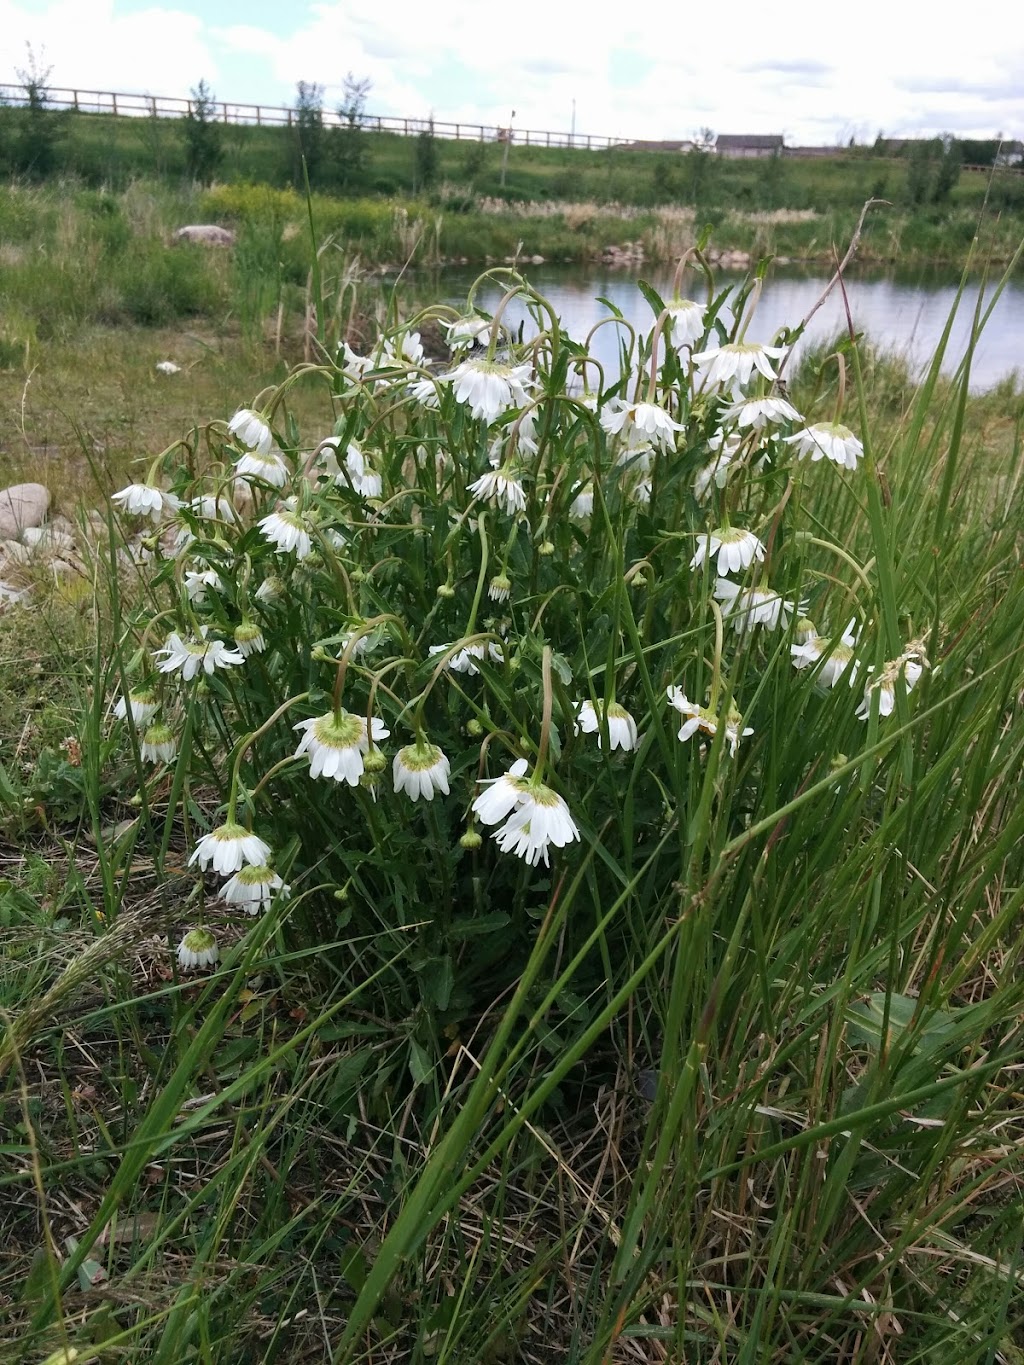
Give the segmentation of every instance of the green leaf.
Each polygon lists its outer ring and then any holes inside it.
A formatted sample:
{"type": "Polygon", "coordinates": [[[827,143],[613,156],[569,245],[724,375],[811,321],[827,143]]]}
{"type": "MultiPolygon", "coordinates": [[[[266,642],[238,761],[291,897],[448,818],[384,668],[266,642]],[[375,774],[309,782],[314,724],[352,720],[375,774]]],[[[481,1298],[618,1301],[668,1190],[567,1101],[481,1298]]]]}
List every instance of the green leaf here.
{"type": "Polygon", "coordinates": [[[424,1084],[431,1074],[433,1066],[429,1057],[424,1048],[414,1039],[410,1039],[409,1070],[415,1084],[420,1085],[424,1084]]]}

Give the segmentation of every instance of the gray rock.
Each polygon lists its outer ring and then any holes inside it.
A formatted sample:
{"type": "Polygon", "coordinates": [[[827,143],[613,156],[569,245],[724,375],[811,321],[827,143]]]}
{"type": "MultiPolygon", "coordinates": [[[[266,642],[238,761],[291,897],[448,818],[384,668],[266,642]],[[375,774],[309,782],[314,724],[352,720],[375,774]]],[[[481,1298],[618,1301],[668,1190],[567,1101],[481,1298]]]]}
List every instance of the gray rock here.
{"type": "Polygon", "coordinates": [[[200,225],[186,225],[176,230],[173,235],[175,241],[217,246],[232,246],[235,241],[235,232],[218,225],[206,224],[200,225]]]}
{"type": "Polygon", "coordinates": [[[25,529],[38,527],[44,522],[50,503],[50,493],[43,485],[35,483],[25,483],[10,486],[0,491],[0,539],[16,540],[25,529]]]}

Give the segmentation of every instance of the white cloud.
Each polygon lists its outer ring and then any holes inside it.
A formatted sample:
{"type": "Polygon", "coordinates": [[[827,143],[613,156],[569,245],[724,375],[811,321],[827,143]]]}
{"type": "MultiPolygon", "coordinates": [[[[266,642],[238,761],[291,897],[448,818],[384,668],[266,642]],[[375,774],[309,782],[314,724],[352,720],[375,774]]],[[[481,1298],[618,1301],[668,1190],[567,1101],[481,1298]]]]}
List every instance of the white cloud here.
{"type": "Polygon", "coordinates": [[[112,0],[0,0],[0,25],[9,59],[1,78],[11,80],[27,38],[53,67],[53,84],[136,89],[181,96],[204,75],[222,99],[270,104],[291,102],[299,79],[323,84],[328,105],[338,102],[344,71],[371,79],[371,112],[487,124],[505,123],[515,107],[517,128],[566,129],[576,100],[578,131],[627,137],[686,137],[702,126],[733,132],[784,132],[790,142],[832,142],[854,129],[871,138],[880,128],[893,135],[948,131],[974,135],[1024,134],[1024,97],[1015,78],[1024,63],[1024,47],[1007,0],[974,0],[969,23],[932,23],[908,0],[865,0],[836,27],[836,11],[823,16],[819,0],[789,0],[768,15],[759,0],[735,0],[721,19],[662,0],[613,12],[539,0],[521,0],[515,8],[482,10],[478,0],[447,0],[443,15],[420,0],[391,0],[384,6],[354,6],[350,0],[320,0],[303,11],[280,5],[279,33],[257,24],[219,25],[214,0],[197,16],[193,0],[126,13],[112,0]]]}

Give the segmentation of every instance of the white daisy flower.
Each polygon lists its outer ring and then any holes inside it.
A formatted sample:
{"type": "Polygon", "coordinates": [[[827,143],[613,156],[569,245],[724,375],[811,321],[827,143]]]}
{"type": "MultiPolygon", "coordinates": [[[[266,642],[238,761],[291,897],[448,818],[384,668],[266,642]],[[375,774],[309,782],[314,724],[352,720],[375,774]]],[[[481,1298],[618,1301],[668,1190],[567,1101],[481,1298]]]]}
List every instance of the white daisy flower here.
{"type": "MultiPolygon", "coordinates": [[[[862,702],[854,714],[865,721],[870,718],[873,693],[878,692],[878,711],[880,717],[889,717],[893,712],[896,704],[895,691],[896,682],[902,672],[906,693],[910,693],[922,676],[923,666],[919,657],[912,653],[907,653],[892,661],[886,663],[878,677],[867,681],[862,702]]],[[[851,678],[851,685],[856,681],[851,678]]],[[[867,672],[874,671],[869,667],[867,672]]]]}
{"type": "MultiPolygon", "coordinates": [[[[488,658],[493,662],[500,664],[504,663],[504,655],[500,644],[492,641],[485,644],[481,642],[467,646],[452,656],[445,665],[445,669],[475,677],[479,672],[475,662],[488,658]]],[[[430,647],[429,654],[433,656],[444,652],[451,648],[450,643],[430,647]]]]}
{"type": "Polygon", "coordinates": [[[511,516],[526,509],[526,493],[515,469],[506,468],[493,472],[485,473],[468,486],[467,491],[474,497],[494,504],[511,516]]]}
{"type": "Polygon", "coordinates": [[[304,559],[311,553],[312,543],[308,523],[294,510],[287,508],[280,512],[274,512],[261,519],[257,524],[267,540],[275,545],[278,553],[286,553],[294,551],[298,560],[304,559]]]}
{"type": "Polygon", "coordinates": [[[784,439],[785,443],[795,446],[798,458],[803,458],[809,454],[813,462],[826,458],[852,471],[856,469],[858,461],[863,455],[863,445],[850,429],[838,423],[826,422],[810,426],[790,437],[784,439]]]}
{"type": "Polygon", "coordinates": [[[420,797],[430,802],[437,790],[449,796],[450,763],[439,746],[419,741],[415,744],[404,747],[396,755],[393,762],[393,779],[395,793],[405,791],[414,803],[420,797]]]}
{"type": "MultiPolygon", "coordinates": [[[[607,721],[610,752],[620,748],[624,751],[635,750],[638,745],[638,733],[636,723],[628,711],[617,703],[613,702],[607,707],[607,721]]],[[[574,733],[596,734],[598,738],[598,747],[602,745],[599,714],[592,701],[586,700],[577,704],[577,712],[574,722],[574,733]]]]}
{"type": "Polygon", "coordinates": [[[244,619],[234,630],[234,642],[238,650],[244,658],[248,658],[254,654],[264,652],[266,643],[261,627],[256,623],[248,619],[244,619]]]}
{"type": "Polygon", "coordinates": [[[151,689],[134,689],[129,692],[127,701],[123,696],[119,697],[114,707],[114,714],[117,719],[126,719],[129,707],[136,727],[146,726],[158,711],[158,699],[151,689]]]}
{"type": "Polygon", "coordinates": [[[705,329],[705,307],[695,301],[676,298],[667,306],[668,322],[668,333],[670,342],[677,350],[686,346],[690,346],[701,338],[705,329]]]}
{"type": "Polygon", "coordinates": [[[588,481],[580,487],[569,508],[569,515],[572,520],[583,522],[592,517],[594,504],[594,490],[593,483],[588,481]]]}
{"type": "Polygon", "coordinates": [[[734,422],[742,429],[763,430],[771,424],[789,421],[801,421],[802,417],[788,401],[779,397],[765,397],[761,398],[741,398],[735,401],[721,413],[722,424],[734,422]]]}
{"type": "Polygon", "coordinates": [[[160,655],[166,656],[157,664],[159,671],[167,674],[180,670],[185,681],[191,681],[202,669],[209,677],[218,669],[241,665],[244,661],[242,654],[229,648],[222,640],[207,639],[208,626],[200,626],[200,639],[183,640],[176,631],[169,635],[166,645],[154,653],[154,658],[159,659],[160,655]]]}
{"type": "Polygon", "coordinates": [[[241,409],[235,413],[228,425],[229,432],[243,446],[261,456],[269,456],[274,446],[273,434],[262,416],[248,409],[241,409]]]}
{"type": "MultiPolygon", "coordinates": [[[[310,760],[310,775],[315,779],[321,777],[357,786],[364,770],[364,757],[369,749],[366,716],[352,714],[342,708],[336,715],[333,711],[298,722],[293,728],[305,732],[293,756],[298,757],[308,753],[310,760]]],[[[372,738],[375,743],[388,737],[390,732],[378,718],[372,718],[372,738]]]]}
{"type": "Polygon", "coordinates": [[[531,782],[520,795],[518,803],[502,826],[492,834],[502,852],[512,852],[533,867],[541,860],[548,867],[550,845],[560,848],[580,839],[579,831],[563,798],[544,784],[531,782]]]}
{"type": "Polygon", "coordinates": [[[720,527],[709,533],[699,535],[697,549],[690,562],[690,570],[695,570],[717,553],[718,559],[717,568],[720,575],[739,572],[748,568],[754,561],[763,562],[765,555],[765,546],[754,533],[737,527],[720,527]]]}
{"type": "Polygon", "coordinates": [[[171,763],[177,754],[177,742],[174,733],[168,725],[160,722],[153,722],[145,732],[140,745],[140,755],[144,761],[171,763]]]}
{"type": "Polygon", "coordinates": [[[382,476],[376,469],[370,457],[366,455],[359,444],[353,440],[346,449],[345,468],[347,475],[339,469],[336,480],[339,485],[345,485],[350,481],[357,494],[366,499],[380,498],[382,491],[382,476]]]}
{"type": "Polygon", "coordinates": [[[491,578],[488,587],[488,596],[490,600],[501,603],[509,600],[511,593],[512,585],[511,581],[506,574],[502,573],[491,578]]]}
{"type": "Polygon", "coordinates": [[[527,364],[514,366],[480,358],[464,361],[443,378],[451,381],[457,401],[470,405],[471,415],[490,423],[507,410],[525,406],[529,400],[527,386],[532,386],[531,367],[527,364]]]}
{"type": "MultiPolygon", "coordinates": [[[[813,633],[791,646],[791,656],[794,667],[800,670],[815,666],[824,656],[824,662],[815,679],[815,686],[823,692],[835,686],[851,666],[856,646],[856,637],[853,631],[854,621],[851,621],[837,643],[813,633]]],[[[857,668],[853,663],[849,680],[852,687],[855,680],[857,668]]]]}
{"type": "Polygon", "coordinates": [[[282,900],[288,899],[291,888],[265,864],[253,864],[242,867],[221,887],[220,896],[227,904],[237,906],[246,913],[252,916],[267,910],[272,903],[275,895],[282,900]]]}
{"type": "MultiPolygon", "coordinates": [[[[680,688],[671,685],[667,690],[667,700],[685,718],[678,734],[678,739],[683,743],[699,731],[714,739],[721,720],[708,709],[688,700],[680,688]]],[[[731,755],[735,757],[740,738],[754,734],[751,727],[742,728],[742,716],[732,707],[725,720],[724,728],[726,740],[729,745],[731,755]]]]}
{"type": "Polygon", "coordinates": [[[197,603],[205,600],[207,587],[211,587],[220,594],[224,591],[224,584],[216,570],[209,569],[204,571],[186,571],[184,577],[186,592],[190,600],[197,603]]]}
{"type": "Polygon", "coordinates": [[[273,450],[267,453],[258,452],[249,452],[242,456],[233,466],[240,479],[256,478],[276,488],[283,488],[289,477],[288,465],[280,451],[273,450]]]}
{"type": "Polygon", "coordinates": [[[286,588],[284,581],[277,574],[271,574],[264,579],[254,593],[254,600],[266,604],[279,600],[284,595],[286,588]]]}
{"type": "Polygon", "coordinates": [[[340,348],[341,355],[340,360],[344,374],[349,378],[360,381],[375,365],[375,358],[360,356],[350,347],[347,342],[343,342],[340,348]]]}
{"type": "Polygon", "coordinates": [[[408,391],[414,400],[422,407],[433,410],[439,410],[442,394],[440,385],[446,381],[433,377],[423,376],[410,383],[408,391]]]}
{"type": "Polygon", "coordinates": [[[653,489],[653,485],[650,479],[645,478],[638,481],[631,492],[632,499],[638,504],[645,507],[649,505],[651,500],[653,489]]]}
{"type": "Polygon", "coordinates": [[[609,401],[599,418],[602,428],[609,434],[618,434],[630,445],[653,444],[669,451],[674,445],[675,433],[684,430],[684,426],[674,420],[664,408],[656,404],[645,402],[630,404],[620,399],[609,401]]]}
{"type": "Polygon", "coordinates": [[[212,932],[204,928],[194,928],[185,933],[177,950],[178,963],[182,970],[186,971],[214,965],[219,957],[219,950],[216,939],[212,932]]]}
{"type": "Polygon", "coordinates": [[[471,810],[485,825],[496,825],[505,819],[516,806],[530,784],[523,778],[528,768],[527,759],[517,759],[506,773],[497,778],[480,779],[480,785],[486,788],[474,799],[471,810]]]}
{"type": "Polygon", "coordinates": [[[755,370],[773,383],[778,377],[770,362],[782,360],[786,352],[784,347],[765,346],[759,343],[734,342],[693,354],[692,358],[710,386],[721,385],[735,390],[747,384],[755,370]]]}
{"type": "Polygon", "coordinates": [[[424,349],[419,332],[411,333],[404,332],[399,337],[385,340],[382,350],[382,357],[385,364],[391,367],[406,366],[420,366],[424,359],[424,349]]]}
{"type": "Polygon", "coordinates": [[[127,514],[149,518],[158,523],[165,514],[175,514],[183,504],[176,496],[157,487],[140,483],[133,483],[111,496],[111,501],[127,514]]]}
{"type": "Polygon", "coordinates": [[[753,588],[742,589],[736,584],[724,578],[717,578],[713,597],[729,606],[726,616],[737,633],[745,633],[757,625],[764,625],[770,630],[787,627],[796,604],[783,598],[773,591],[753,588]]]}
{"type": "Polygon", "coordinates": [[[448,346],[453,350],[470,349],[477,344],[485,344],[486,337],[492,326],[491,320],[475,315],[468,315],[448,325],[446,338],[448,346]]]}
{"type": "Polygon", "coordinates": [[[224,877],[237,872],[246,864],[261,865],[266,863],[271,853],[271,848],[264,840],[236,822],[227,822],[201,838],[188,861],[189,866],[197,862],[204,872],[212,866],[213,871],[224,877]]]}

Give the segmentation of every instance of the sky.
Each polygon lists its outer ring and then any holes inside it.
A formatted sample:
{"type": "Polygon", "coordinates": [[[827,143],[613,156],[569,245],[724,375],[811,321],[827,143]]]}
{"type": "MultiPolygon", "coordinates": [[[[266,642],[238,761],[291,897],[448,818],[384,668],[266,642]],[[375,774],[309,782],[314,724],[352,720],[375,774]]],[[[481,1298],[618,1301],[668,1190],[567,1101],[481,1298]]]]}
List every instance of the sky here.
{"type": "Polygon", "coordinates": [[[925,5],[918,0],[861,0],[857,6],[823,5],[820,0],[732,0],[726,9],[661,0],[615,8],[557,0],[522,0],[507,6],[452,0],[435,7],[418,0],[390,0],[374,5],[334,0],[0,0],[0,82],[17,82],[16,69],[27,65],[26,42],[53,85],[184,97],[203,77],[222,101],[292,105],[298,80],[321,84],[327,108],[339,104],[346,72],[370,81],[368,113],[506,126],[514,109],[514,129],[569,131],[575,106],[575,132],[632,139],[686,139],[708,127],[717,133],[783,134],[788,145],[832,145],[884,136],[1024,137],[1024,29],[1010,0],[974,0],[968,12],[925,5]]]}

